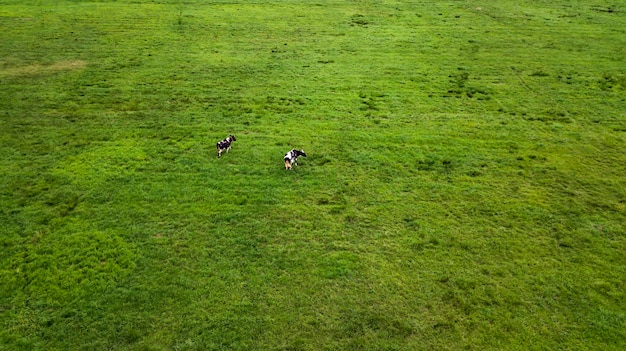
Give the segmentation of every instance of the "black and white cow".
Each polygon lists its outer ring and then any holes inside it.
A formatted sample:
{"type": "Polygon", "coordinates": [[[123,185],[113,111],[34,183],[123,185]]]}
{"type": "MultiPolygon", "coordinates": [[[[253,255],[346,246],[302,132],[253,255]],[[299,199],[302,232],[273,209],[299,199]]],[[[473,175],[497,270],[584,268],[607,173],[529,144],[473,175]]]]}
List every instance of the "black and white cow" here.
{"type": "Polygon", "coordinates": [[[230,150],[232,141],[233,142],[237,140],[236,139],[234,135],[230,135],[230,136],[220,141],[216,144],[218,154],[218,158],[221,157],[222,152],[224,151],[228,152],[230,150]]]}
{"type": "Polygon", "coordinates": [[[284,157],[285,166],[286,170],[291,170],[292,166],[293,165],[297,165],[297,157],[302,156],[307,157],[306,153],[302,150],[291,149],[284,157]]]}

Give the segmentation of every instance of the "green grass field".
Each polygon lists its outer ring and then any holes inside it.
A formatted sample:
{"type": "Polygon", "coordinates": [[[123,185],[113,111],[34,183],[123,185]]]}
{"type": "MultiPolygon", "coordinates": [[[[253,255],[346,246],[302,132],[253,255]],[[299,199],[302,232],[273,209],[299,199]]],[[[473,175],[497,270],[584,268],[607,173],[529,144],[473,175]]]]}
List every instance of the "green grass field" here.
{"type": "Polygon", "coordinates": [[[589,0],[411,1],[201,1],[36,1],[0,0],[0,350],[625,350],[626,341],[626,4],[622,1],[589,0]],[[293,147],[308,152],[293,171],[284,171],[282,156],[293,147]],[[215,143],[233,133],[237,138],[230,152],[217,159],[215,143]]]}

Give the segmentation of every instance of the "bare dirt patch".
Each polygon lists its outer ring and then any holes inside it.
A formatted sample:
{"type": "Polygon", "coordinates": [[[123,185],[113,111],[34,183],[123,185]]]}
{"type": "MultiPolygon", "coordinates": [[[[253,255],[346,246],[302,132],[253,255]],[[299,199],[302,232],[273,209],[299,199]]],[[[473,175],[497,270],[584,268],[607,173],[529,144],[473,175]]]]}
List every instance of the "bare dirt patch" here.
{"type": "Polygon", "coordinates": [[[66,61],[59,61],[48,65],[36,63],[28,65],[7,67],[2,67],[0,70],[0,76],[7,77],[32,76],[51,74],[67,71],[73,71],[83,69],[88,64],[84,61],[80,60],[68,60],[66,61]]]}

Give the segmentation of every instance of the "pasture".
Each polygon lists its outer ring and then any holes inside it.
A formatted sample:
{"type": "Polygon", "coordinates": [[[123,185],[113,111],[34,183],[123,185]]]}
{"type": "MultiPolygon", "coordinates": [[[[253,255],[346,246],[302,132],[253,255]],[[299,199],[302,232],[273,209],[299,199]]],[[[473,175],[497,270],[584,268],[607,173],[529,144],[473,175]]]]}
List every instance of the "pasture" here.
{"type": "Polygon", "coordinates": [[[0,350],[625,350],[626,342],[626,7],[622,1],[588,0],[470,1],[260,1],[140,0],[130,1],[2,0],[0,8],[0,350]],[[307,153],[290,172],[284,169],[283,155],[294,147],[307,153]],[[217,159],[216,142],[232,134],[237,138],[230,151],[217,159]]]}

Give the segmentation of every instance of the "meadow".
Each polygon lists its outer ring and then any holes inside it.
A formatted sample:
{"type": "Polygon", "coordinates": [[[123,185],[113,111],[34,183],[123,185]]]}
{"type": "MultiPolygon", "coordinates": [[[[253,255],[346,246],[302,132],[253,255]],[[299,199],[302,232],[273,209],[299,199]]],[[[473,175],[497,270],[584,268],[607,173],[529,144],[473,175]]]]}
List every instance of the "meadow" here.
{"type": "Polygon", "coordinates": [[[125,1],[0,0],[0,350],[625,350],[626,344],[626,5],[621,1],[589,0],[466,1],[144,0],[125,1]],[[293,147],[308,153],[292,171],[285,171],[282,156],[293,147]],[[237,138],[229,152],[217,159],[215,143],[233,133],[237,138]]]}

